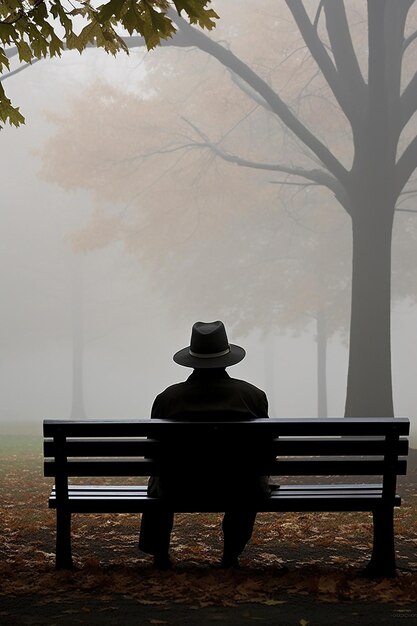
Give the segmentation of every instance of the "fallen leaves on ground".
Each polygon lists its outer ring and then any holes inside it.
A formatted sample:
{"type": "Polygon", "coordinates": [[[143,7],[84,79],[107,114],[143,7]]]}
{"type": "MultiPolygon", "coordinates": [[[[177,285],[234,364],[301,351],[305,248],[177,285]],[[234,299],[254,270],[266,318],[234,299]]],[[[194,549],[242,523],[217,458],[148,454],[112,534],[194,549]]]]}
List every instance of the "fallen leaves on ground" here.
{"type": "Polygon", "coordinates": [[[396,530],[399,573],[398,578],[370,581],[358,577],[358,571],[365,566],[370,555],[372,536],[372,517],[366,513],[336,514],[331,513],[313,514],[259,514],[252,539],[241,559],[242,569],[224,571],[215,568],[222,550],[221,514],[177,515],[172,540],[172,556],[176,566],[173,571],[159,572],[150,567],[150,558],[137,551],[139,515],[73,515],[73,550],[77,571],[56,571],[54,567],[55,513],[46,507],[51,481],[43,479],[41,456],[4,455],[0,459],[0,524],[0,594],[12,596],[35,595],[44,604],[58,604],[64,599],[72,598],[82,605],[90,596],[108,601],[123,597],[145,604],[171,605],[177,603],[196,607],[213,606],[234,606],[245,603],[259,603],[271,606],[285,603],[298,595],[311,596],[322,602],[338,602],[346,600],[409,603],[417,601],[417,499],[412,488],[408,488],[403,507],[396,512],[396,530]]]}

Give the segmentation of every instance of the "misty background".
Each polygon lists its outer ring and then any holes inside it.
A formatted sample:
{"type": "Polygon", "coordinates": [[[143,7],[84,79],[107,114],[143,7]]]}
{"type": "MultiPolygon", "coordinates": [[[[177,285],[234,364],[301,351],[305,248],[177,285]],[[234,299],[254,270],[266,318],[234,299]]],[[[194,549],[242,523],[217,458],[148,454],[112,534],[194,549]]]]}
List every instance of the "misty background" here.
{"type": "MultiPolygon", "coordinates": [[[[241,344],[247,351],[246,359],[229,370],[230,375],[247,380],[264,389],[269,399],[271,417],[317,416],[317,325],[307,317],[304,324],[265,323],[260,313],[258,326],[238,324],[231,308],[225,305],[221,289],[210,307],[198,306],[199,295],[183,267],[173,268],[168,280],[191,286],[176,306],[171,306],[169,290],[159,289],[158,273],[152,273],[120,240],[85,251],[74,250],[72,235],[88,228],[98,201],[89,190],[64,188],[45,178],[42,151],[57,129],[49,113],[66,113],[75,95],[94,88],[97,77],[130,94],[147,93],[146,80],[149,56],[163,53],[133,49],[129,57],[121,54],[115,59],[101,51],[89,50],[82,55],[67,51],[60,60],[44,60],[6,80],[8,94],[26,116],[26,125],[19,129],[5,128],[0,132],[2,185],[0,269],[2,289],[0,384],[0,432],[40,433],[43,418],[70,418],[83,411],[88,418],[148,418],[154,396],[170,384],[186,379],[191,371],[172,362],[172,354],[188,344],[192,325],[196,321],[224,320],[231,342],[241,344]],[[82,371],[76,362],[79,405],[74,407],[74,332],[80,340],[80,319],[82,324],[83,346],[82,371]]],[[[406,296],[392,303],[392,362],[395,415],[411,418],[413,447],[417,446],[417,329],[416,306],[406,296]]],[[[335,332],[327,344],[327,415],[342,417],[344,410],[348,353],[345,333],[335,332]]],[[[240,300],[244,282],[230,277],[227,302],[240,300]]],[[[241,240],[253,238],[256,220],[240,223],[241,240]]],[[[235,258],[242,253],[231,240],[229,248],[210,252],[235,258]]],[[[222,196],[223,211],[235,210],[236,197],[222,196]]],[[[266,302],[270,301],[271,286],[266,279],[262,284],[266,302]]],[[[70,138],[62,146],[63,153],[73,149],[70,138]]],[[[260,263],[259,274],[269,275],[260,263]]],[[[271,175],[261,183],[271,186],[271,175]]],[[[256,299],[262,310],[262,292],[256,299]]],[[[347,318],[349,305],[343,301],[347,318]]],[[[222,115],[220,103],[215,114],[222,115]]],[[[409,284],[410,294],[417,285],[409,284]]],[[[349,249],[345,259],[350,264],[349,249]]]]}

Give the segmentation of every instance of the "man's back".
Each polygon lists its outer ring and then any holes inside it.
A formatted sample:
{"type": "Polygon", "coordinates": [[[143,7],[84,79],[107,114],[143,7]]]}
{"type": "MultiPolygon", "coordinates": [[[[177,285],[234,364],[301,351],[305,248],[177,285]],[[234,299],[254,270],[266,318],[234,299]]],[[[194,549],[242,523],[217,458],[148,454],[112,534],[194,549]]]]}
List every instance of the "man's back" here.
{"type": "MultiPolygon", "coordinates": [[[[189,420],[201,422],[214,420],[233,421],[249,420],[268,417],[268,403],[264,392],[248,382],[231,378],[223,368],[207,370],[195,370],[187,380],[169,387],[156,397],[152,410],[152,418],[158,419],[189,420]]],[[[235,495],[240,497],[239,485],[245,483],[245,492],[255,497],[269,493],[265,477],[247,477],[239,481],[239,472],[225,473],[221,468],[227,460],[228,466],[236,468],[242,465],[242,460],[256,453],[255,447],[251,441],[232,441],[214,436],[213,439],[208,438],[193,445],[180,439],[175,444],[172,438],[168,441],[167,454],[184,454],[184,448],[190,463],[189,473],[181,478],[192,491],[222,489],[228,497],[235,495]],[[210,477],[204,477],[195,472],[193,460],[195,453],[197,457],[195,465],[204,466],[204,458],[217,458],[219,463],[219,472],[212,471],[210,477]]],[[[153,480],[150,492],[156,495],[169,495],[174,490],[179,478],[171,474],[153,480]]]]}
{"type": "Polygon", "coordinates": [[[203,421],[214,419],[252,419],[268,417],[268,402],[264,392],[248,382],[230,377],[223,367],[217,369],[195,370],[186,381],[172,385],[156,397],[152,409],[151,417],[158,419],[189,419],[203,421]]]}

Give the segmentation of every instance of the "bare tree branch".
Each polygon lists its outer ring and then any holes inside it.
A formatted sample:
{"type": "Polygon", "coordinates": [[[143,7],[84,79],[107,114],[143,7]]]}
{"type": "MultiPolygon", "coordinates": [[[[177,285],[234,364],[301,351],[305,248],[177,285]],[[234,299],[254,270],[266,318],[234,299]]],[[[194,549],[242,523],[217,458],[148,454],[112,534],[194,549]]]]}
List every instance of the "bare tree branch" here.
{"type": "Polygon", "coordinates": [[[16,46],[12,46],[6,49],[5,50],[5,54],[7,58],[12,58],[12,57],[17,55],[18,54],[18,50],[16,46]]]}
{"type": "Polygon", "coordinates": [[[272,184],[288,186],[294,186],[304,188],[314,187],[321,186],[323,186],[316,182],[308,182],[310,183],[302,182],[298,182],[283,180],[270,180],[269,183],[272,184]]]}
{"type": "MultiPolygon", "coordinates": [[[[121,38],[128,48],[142,47],[146,45],[144,38],[140,36],[131,36],[127,37],[121,37],[121,38]]],[[[34,58],[31,63],[26,63],[11,71],[4,74],[0,75],[0,82],[1,82],[10,77],[32,66],[39,61],[43,59],[34,58]]],[[[18,50],[16,46],[11,46],[5,50],[5,55],[9,60],[18,54],[18,50]]],[[[181,41],[181,37],[176,34],[176,46],[181,47],[188,47],[186,43],[181,41]]],[[[164,46],[171,45],[165,40],[161,40],[161,47],[164,46]]],[[[87,44],[87,48],[97,48],[93,43],[87,44]]],[[[64,43],[64,50],[67,50],[65,42],[64,43]]]]}
{"type": "Polygon", "coordinates": [[[26,63],[20,66],[14,70],[10,71],[5,74],[0,75],[0,82],[2,82],[7,79],[17,74],[31,66],[32,66],[36,63],[42,59],[40,59],[34,58],[31,63],[26,63]]]}
{"type": "Polygon", "coordinates": [[[417,31],[416,31],[406,38],[403,43],[402,50],[402,54],[404,54],[409,45],[417,38],[417,31]]]}
{"type": "MultiPolygon", "coordinates": [[[[396,211],[406,212],[417,213],[417,210],[413,209],[404,208],[400,208],[400,206],[409,202],[411,198],[417,197],[417,188],[413,188],[411,189],[407,189],[403,190],[398,200],[397,204],[395,208],[396,211]]],[[[414,180],[410,181],[409,179],[408,183],[412,182],[414,184],[417,182],[414,180]]]]}
{"type": "MultiPolygon", "coordinates": [[[[407,18],[407,14],[414,0],[404,0],[406,2],[396,3],[387,2],[385,8],[385,25],[381,43],[384,47],[386,69],[385,73],[386,91],[386,99],[396,120],[401,119],[401,68],[403,60],[403,47],[405,27],[407,18]],[[385,52],[389,50],[389,55],[385,52]]],[[[398,130],[398,124],[395,124],[396,130],[398,130]]]]}
{"type": "MultiPolygon", "coordinates": [[[[343,183],[348,177],[348,172],[338,159],[331,152],[293,113],[288,106],[268,84],[248,66],[231,52],[212,40],[203,33],[192,27],[184,20],[173,12],[170,16],[188,40],[190,46],[194,45],[214,57],[222,64],[237,74],[269,104],[273,113],[279,117],[282,121],[317,157],[327,168],[332,175],[343,183]]],[[[172,45],[175,45],[176,35],[172,40],[172,45]]]]}
{"type": "MultiPolygon", "coordinates": [[[[386,1],[381,4],[372,0],[367,0],[368,12],[368,92],[369,96],[367,128],[369,143],[375,154],[385,154],[384,168],[390,168],[396,157],[400,132],[401,104],[401,48],[403,40],[408,1],[404,3],[393,3],[386,1]]],[[[369,165],[371,169],[376,166],[376,160],[369,165]]]]}
{"type": "MultiPolygon", "coordinates": [[[[402,19],[404,26],[406,21],[408,13],[410,9],[415,2],[415,0],[402,0],[402,2],[397,4],[399,6],[395,8],[401,8],[403,12],[402,15],[402,19]]],[[[400,59],[402,59],[406,51],[410,44],[414,41],[417,36],[417,31],[406,38],[402,37],[403,41],[400,52],[400,59]]],[[[403,34],[405,29],[402,29],[403,34]]]]}
{"type": "Polygon", "coordinates": [[[269,163],[254,161],[240,157],[221,148],[218,143],[214,143],[210,141],[206,134],[201,131],[198,127],[189,120],[182,118],[199,136],[204,141],[195,145],[199,147],[206,147],[219,157],[225,161],[243,167],[267,171],[276,171],[307,179],[320,186],[325,186],[335,193],[340,194],[342,186],[337,179],[324,170],[316,169],[308,170],[300,167],[288,166],[283,164],[269,163]]]}
{"type": "Polygon", "coordinates": [[[271,112],[271,108],[265,100],[258,92],[253,89],[240,77],[230,70],[230,77],[233,83],[246,95],[260,106],[270,112],[271,112]]]}
{"type": "Polygon", "coordinates": [[[326,25],[331,47],[338,72],[342,81],[349,86],[349,90],[353,93],[358,106],[359,104],[361,109],[366,99],[366,86],[358,61],[357,56],[354,49],[343,0],[324,0],[324,9],[326,17],[326,25]]]}
{"type": "Polygon", "coordinates": [[[316,13],[315,18],[313,23],[316,30],[317,30],[318,26],[318,24],[323,7],[323,0],[320,0],[316,13]]]}
{"type": "Polygon", "coordinates": [[[417,136],[415,136],[404,151],[397,163],[396,168],[396,191],[397,197],[401,192],[412,174],[417,167],[417,136]]]}
{"type": "Polygon", "coordinates": [[[357,106],[352,99],[350,91],[341,78],[334,64],[309,17],[303,4],[302,0],[286,0],[287,5],[311,54],[315,60],[341,108],[351,123],[353,123],[357,114],[357,106]]]}
{"type": "Polygon", "coordinates": [[[416,72],[404,90],[401,96],[400,101],[401,112],[400,119],[400,130],[402,130],[406,125],[416,111],[417,109],[417,72],[416,72]]]}
{"type": "Polygon", "coordinates": [[[397,212],[404,212],[417,214],[417,210],[409,209],[405,209],[396,207],[395,210],[397,212]]]}
{"type": "Polygon", "coordinates": [[[226,137],[230,135],[233,131],[249,117],[258,109],[258,105],[256,103],[255,106],[254,106],[230,127],[222,136],[218,143],[219,143],[223,142],[226,137]]]}

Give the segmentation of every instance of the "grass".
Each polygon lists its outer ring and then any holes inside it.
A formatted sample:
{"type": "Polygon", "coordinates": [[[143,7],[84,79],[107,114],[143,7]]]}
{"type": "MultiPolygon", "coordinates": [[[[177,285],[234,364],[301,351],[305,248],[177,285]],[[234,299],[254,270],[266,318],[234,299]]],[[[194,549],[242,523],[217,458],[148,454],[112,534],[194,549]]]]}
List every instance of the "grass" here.
{"type": "Polygon", "coordinates": [[[0,461],[11,456],[15,456],[22,457],[25,462],[27,461],[29,457],[42,455],[43,438],[39,436],[31,434],[4,434],[0,436],[0,461]]]}

